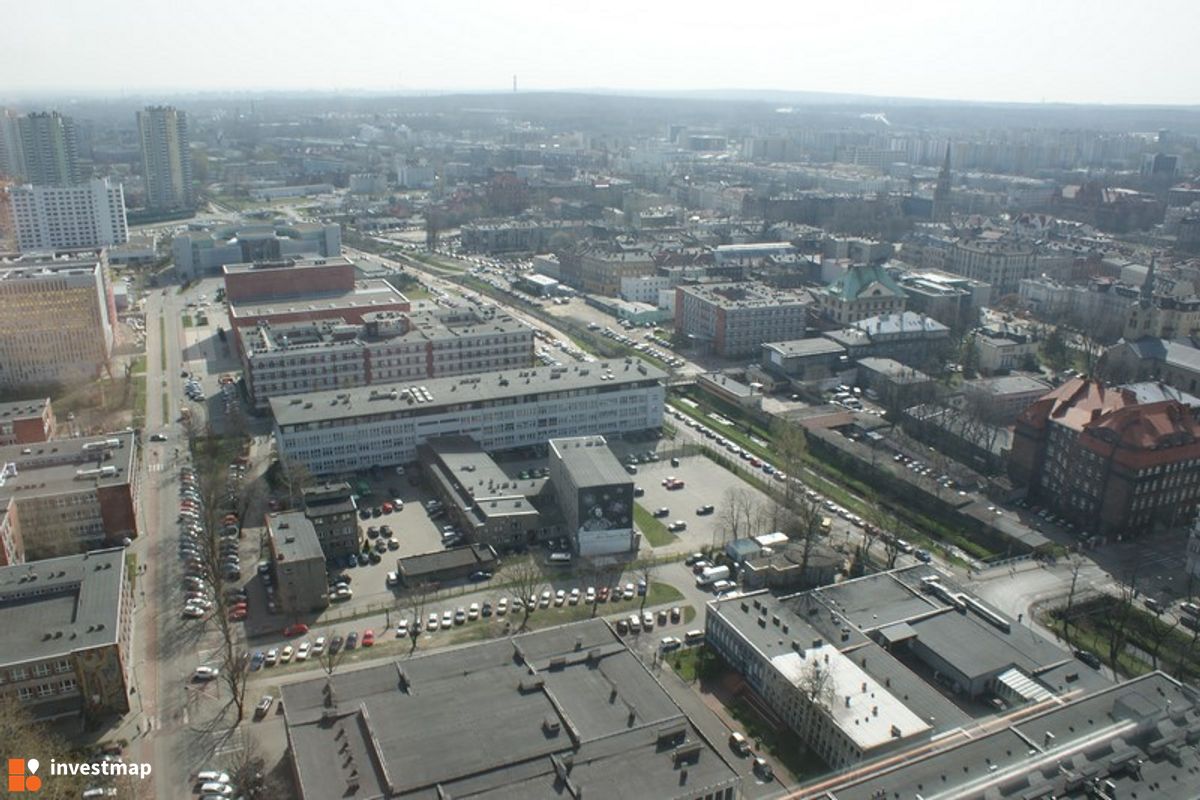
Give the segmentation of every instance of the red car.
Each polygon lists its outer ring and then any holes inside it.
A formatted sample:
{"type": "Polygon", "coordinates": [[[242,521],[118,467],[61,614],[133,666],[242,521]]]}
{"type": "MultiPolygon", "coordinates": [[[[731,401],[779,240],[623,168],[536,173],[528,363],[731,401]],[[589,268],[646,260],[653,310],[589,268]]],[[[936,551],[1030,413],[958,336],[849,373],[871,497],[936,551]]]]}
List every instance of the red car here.
{"type": "Polygon", "coordinates": [[[383,502],[382,507],[383,513],[389,514],[393,511],[393,507],[392,503],[388,502],[383,502]]]}
{"type": "Polygon", "coordinates": [[[240,608],[236,608],[230,611],[229,616],[229,621],[236,622],[244,621],[247,617],[247,610],[244,606],[240,608]]]}
{"type": "Polygon", "coordinates": [[[283,635],[288,638],[304,635],[308,633],[309,629],[307,625],[302,623],[297,623],[287,626],[283,631],[283,635]]]}
{"type": "Polygon", "coordinates": [[[361,645],[364,647],[368,647],[374,645],[375,637],[373,630],[368,629],[362,636],[361,645]]]}
{"type": "Polygon", "coordinates": [[[610,592],[610,588],[606,586],[601,586],[597,591],[597,595],[600,602],[605,602],[608,600],[610,592]]]}

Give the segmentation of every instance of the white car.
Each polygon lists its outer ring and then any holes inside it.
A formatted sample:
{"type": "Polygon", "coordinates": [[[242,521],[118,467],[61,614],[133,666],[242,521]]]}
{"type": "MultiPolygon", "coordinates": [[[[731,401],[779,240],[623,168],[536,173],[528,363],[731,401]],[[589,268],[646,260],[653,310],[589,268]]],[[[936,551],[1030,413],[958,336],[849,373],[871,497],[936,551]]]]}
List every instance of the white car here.
{"type": "Polygon", "coordinates": [[[503,597],[498,600],[496,607],[496,613],[498,616],[502,616],[506,614],[508,610],[508,597],[503,597]]]}
{"type": "Polygon", "coordinates": [[[227,784],[231,782],[230,776],[224,772],[213,770],[205,770],[198,773],[195,780],[199,783],[210,783],[214,782],[227,784]]]}
{"type": "Polygon", "coordinates": [[[323,636],[318,636],[314,641],[311,651],[311,655],[314,657],[320,656],[326,647],[326,638],[323,636]]]}
{"type": "Polygon", "coordinates": [[[287,663],[291,661],[294,651],[292,645],[287,645],[282,650],[279,657],[280,663],[287,663]]]}
{"type": "Polygon", "coordinates": [[[311,646],[307,641],[299,645],[295,654],[295,660],[299,662],[307,660],[311,651],[311,646]]]}
{"type": "Polygon", "coordinates": [[[480,611],[479,603],[471,603],[467,612],[467,618],[472,621],[478,619],[480,611]]]}
{"type": "Polygon", "coordinates": [[[207,795],[214,795],[224,797],[230,797],[233,793],[233,788],[229,784],[217,782],[209,782],[201,785],[199,791],[202,796],[207,795]]]}
{"type": "Polygon", "coordinates": [[[555,606],[562,606],[566,599],[566,593],[563,589],[558,589],[555,594],[554,601],[555,606]]]}
{"type": "Polygon", "coordinates": [[[425,630],[428,631],[436,631],[439,627],[439,619],[437,613],[430,613],[425,630]]]}
{"type": "Polygon", "coordinates": [[[551,601],[551,592],[548,590],[544,590],[541,594],[540,603],[541,608],[547,608],[551,601]]]}
{"type": "Polygon", "coordinates": [[[454,621],[454,615],[451,610],[447,610],[442,614],[441,625],[444,628],[448,628],[452,626],[454,621]]]}
{"type": "Polygon", "coordinates": [[[407,619],[402,619],[397,622],[396,629],[396,636],[399,638],[403,638],[407,636],[409,632],[407,619]]]}
{"type": "Polygon", "coordinates": [[[585,602],[590,605],[594,603],[596,599],[596,591],[594,587],[589,586],[586,591],[585,598],[585,602]]]}
{"type": "Polygon", "coordinates": [[[199,681],[209,681],[218,677],[219,673],[219,669],[215,667],[203,666],[198,666],[193,673],[193,679],[199,681]]]}
{"type": "Polygon", "coordinates": [[[573,606],[578,604],[581,596],[581,590],[577,587],[572,589],[568,597],[568,603],[573,606]]]}

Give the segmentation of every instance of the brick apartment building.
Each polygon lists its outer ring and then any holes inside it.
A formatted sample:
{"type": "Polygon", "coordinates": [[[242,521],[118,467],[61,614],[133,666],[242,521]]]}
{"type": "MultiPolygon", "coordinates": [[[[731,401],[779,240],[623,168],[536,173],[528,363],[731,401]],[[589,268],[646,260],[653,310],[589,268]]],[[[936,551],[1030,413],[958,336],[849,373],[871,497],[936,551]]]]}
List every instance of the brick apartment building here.
{"type": "Polygon", "coordinates": [[[1175,398],[1141,404],[1133,390],[1123,387],[1107,387],[1092,379],[1076,378],[1051,391],[1020,414],[1016,420],[1009,469],[1015,483],[1026,486],[1033,500],[1072,521],[1081,535],[1140,535],[1158,528],[1183,524],[1193,516],[1200,493],[1200,425],[1193,410],[1175,398]]]}

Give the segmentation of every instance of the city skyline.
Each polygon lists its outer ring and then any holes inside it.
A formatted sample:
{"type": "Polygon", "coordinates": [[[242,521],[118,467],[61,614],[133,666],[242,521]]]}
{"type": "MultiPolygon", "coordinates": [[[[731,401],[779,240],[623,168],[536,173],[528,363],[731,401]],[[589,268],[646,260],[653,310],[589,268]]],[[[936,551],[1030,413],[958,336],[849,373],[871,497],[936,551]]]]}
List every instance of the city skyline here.
{"type": "Polygon", "coordinates": [[[746,91],[806,92],[976,102],[1169,105],[1200,104],[1200,88],[1175,62],[1200,17],[1200,7],[1171,0],[1140,5],[1139,16],[1171,24],[1129,25],[1129,7],[1115,2],[1061,2],[1045,8],[1029,2],[977,4],[969,16],[934,1],[903,8],[871,3],[853,10],[769,3],[735,16],[698,13],[684,16],[669,8],[611,4],[601,13],[564,19],[560,9],[539,0],[501,8],[478,2],[446,9],[423,7],[398,14],[385,4],[363,0],[337,7],[337,20],[316,24],[327,12],[312,1],[296,3],[282,19],[267,6],[218,0],[202,7],[167,8],[142,0],[120,0],[112,13],[65,15],[50,7],[32,7],[10,23],[10,45],[0,56],[9,95],[215,91],[511,92],[514,77],[522,91],[695,92],[746,91]],[[221,21],[236,20],[243,31],[270,30],[270,36],[248,38],[254,47],[211,50],[229,28],[221,21]],[[34,31],[52,29],[72,48],[52,61],[36,58],[41,39],[34,31]],[[137,58],[111,58],[114,49],[140,53],[137,58]],[[199,35],[175,38],[170,30],[190,30],[199,35]],[[145,30],[162,30],[163,37],[145,37],[145,30]]]}

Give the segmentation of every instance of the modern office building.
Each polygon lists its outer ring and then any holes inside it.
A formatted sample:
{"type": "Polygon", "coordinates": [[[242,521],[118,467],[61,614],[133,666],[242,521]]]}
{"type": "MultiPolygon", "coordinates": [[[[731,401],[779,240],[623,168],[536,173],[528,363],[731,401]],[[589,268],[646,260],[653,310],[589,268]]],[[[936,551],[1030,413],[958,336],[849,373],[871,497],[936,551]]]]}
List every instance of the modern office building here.
{"type": "MultiPolygon", "coordinates": [[[[410,301],[388,281],[380,279],[357,280],[348,290],[256,302],[230,302],[227,306],[230,324],[236,336],[240,330],[265,324],[271,326],[331,320],[349,324],[362,324],[366,315],[377,312],[406,312],[410,310],[410,301]]],[[[247,345],[239,339],[236,344],[242,349],[247,345]]]]}
{"type": "MultiPolygon", "coordinates": [[[[278,220],[272,223],[250,224],[225,224],[213,226],[197,226],[172,238],[172,256],[177,273],[187,280],[221,273],[225,266],[238,265],[243,273],[263,261],[270,267],[293,264],[311,264],[316,261],[337,262],[341,255],[341,229],[339,224],[306,223],[278,220]]],[[[284,284],[279,286],[280,290],[297,294],[303,293],[299,287],[294,290],[284,284]]],[[[251,282],[261,288],[265,281],[251,282]]]]}
{"type": "Polygon", "coordinates": [[[8,195],[18,248],[22,252],[103,247],[125,243],[129,240],[123,186],[104,177],[76,185],[62,186],[45,186],[29,184],[9,187],[8,195]]]}
{"type": "Polygon", "coordinates": [[[836,323],[848,325],[870,317],[904,313],[907,299],[905,292],[883,266],[877,265],[853,265],[837,279],[815,294],[822,315],[836,323]]]}
{"type": "Polygon", "coordinates": [[[741,776],[727,763],[725,741],[712,741],[683,712],[641,661],[603,620],[590,620],[511,637],[286,684],[281,696],[297,800],[458,797],[499,798],[654,798],[658,800],[733,800],[741,796],[741,776]]]}
{"type": "Polygon", "coordinates": [[[266,518],[267,536],[277,600],[281,613],[295,617],[325,608],[329,603],[326,557],[313,525],[304,512],[279,512],[268,514],[266,518]]]}
{"type": "Polygon", "coordinates": [[[675,331],[697,345],[719,356],[732,358],[759,354],[763,342],[804,338],[811,299],[805,294],[776,291],[762,284],[746,282],[685,285],[676,287],[675,312],[675,331]]]}
{"type": "Polygon", "coordinates": [[[0,173],[21,182],[42,186],[70,186],[81,183],[85,175],[79,161],[77,130],[73,119],[56,112],[46,112],[17,115],[7,111],[0,115],[0,173]]]}
{"type": "Polygon", "coordinates": [[[106,261],[101,253],[97,257],[37,258],[27,257],[11,261],[0,260],[0,371],[0,387],[15,387],[46,384],[70,384],[94,379],[108,366],[114,343],[116,313],[106,261]]]}
{"type": "Polygon", "coordinates": [[[360,324],[341,319],[275,324],[259,319],[251,326],[234,328],[248,389],[255,406],[265,410],[271,397],[474,373],[530,366],[534,358],[533,330],[507,314],[469,309],[438,309],[430,312],[408,313],[385,311],[363,313],[360,324]]]}
{"type": "Polygon", "coordinates": [[[195,207],[195,199],[187,117],[186,113],[169,106],[150,106],[136,113],[141,149],[146,208],[153,211],[189,210],[195,207]]]}
{"type": "Polygon", "coordinates": [[[0,446],[16,444],[29,444],[46,441],[54,437],[56,430],[56,419],[54,415],[50,398],[35,400],[0,403],[0,446]]]}
{"type": "Polygon", "coordinates": [[[358,522],[357,503],[350,484],[343,483],[325,484],[304,488],[302,492],[304,515],[312,526],[320,546],[326,557],[331,559],[342,558],[359,551],[362,537],[358,522]]]}
{"type": "Polygon", "coordinates": [[[665,372],[631,358],[561,366],[502,371],[476,375],[271,398],[270,405],[275,422],[275,438],[281,455],[301,462],[314,474],[350,473],[368,466],[410,463],[417,458],[417,447],[433,437],[456,434],[472,436],[484,450],[492,451],[540,444],[553,437],[645,431],[661,427],[665,392],[665,372]]]}
{"type": "Polygon", "coordinates": [[[1001,709],[1016,708],[1107,687],[1110,682],[1052,642],[973,597],[929,567],[922,565],[872,575],[785,597],[760,592],[710,601],[706,613],[706,643],[745,679],[747,686],[829,767],[839,770],[928,743],[1001,709]]]}
{"type": "Polygon", "coordinates": [[[0,489],[0,508],[8,508],[24,550],[24,560],[32,561],[122,544],[124,539],[138,536],[140,479],[138,472],[136,436],[132,430],[94,437],[54,440],[33,445],[11,445],[0,448],[0,467],[4,476],[0,489]]]}
{"type": "Polygon", "coordinates": [[[0,696],[13,697],[37,719],[47,720],[77,716],[98,722],[108,715],[123,715],[129,711],[133,668],[131,645],[133,599],[123,548],[113,548],[25,564],[0,567],[0,630],[4,631],[4,648],[0,658],[0,696]]]}
{"type": "Polygon", "coordinates": [[[638,546],[638,538],[633,525],[634,485],[629,474],[619,462],[603,436],[581,436],[550,439],[549,444],[549,467],[550,479],[565,519],[564,528],[578,554],[585,557],[604,556],[634,552],[638,546]]]}
{"type": "Polygon", "coordinates": [[[1081,376],[1064,383],[1027,408],[1017,419],[1008,470],[1015,484],[1026,487],[1032,500],[1071,521],[1085,538],[1088,534],[1137,536],[1192,521],[1200,494],[1200,427],[1195,410],[1176,398],[1142,404],[1133,388],[1109,387],[1081,376]]]}

